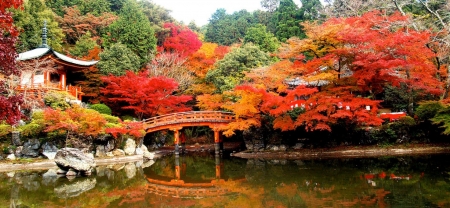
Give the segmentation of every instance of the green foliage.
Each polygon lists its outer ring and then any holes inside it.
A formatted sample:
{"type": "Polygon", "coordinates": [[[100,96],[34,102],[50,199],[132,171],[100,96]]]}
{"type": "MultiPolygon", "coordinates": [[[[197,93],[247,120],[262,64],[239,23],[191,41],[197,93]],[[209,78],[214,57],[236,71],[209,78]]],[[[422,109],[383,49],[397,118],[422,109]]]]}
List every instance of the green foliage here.
{"type": "Polygon", "coordinates": [[[417,126],[416,121],[411,116],[406,116],[401,118],[397,121],[385,124],[378,128],[376,128],[370,131],[370,135],[371,139],[375,141],[379,145],[389,145],[395,143],[402,143],[409,142],[415,134],[414,128],[417,126]]]}
{"type": "Polygon", "coordinates": [[[102,115],[108,123],[116,124],[120,124],[121,120],[120,118],[115,116],[104,114],[102,115]]]}
{"type": "Polygon", "coordinates": [[[430,120],[434,123],[433,124],[441,125],[441,128],[444,128],[443,134],[448,135],[450,135],[450,106],[446,106],[446,107],[438,111],[437,114],[430,120]]]}
{"type": "Polygon", "coordinates": [[[64,16],[65,12],[64,9],[68,7],[77,6],[80,10],[83,15],[90,13],[95,16],[98,16],[105,12],[111,12],[111,8],[113,5],[109,2],[114,2],[111,0],[45,0],[45,4],[54,12],[60,17],[64,16]]]}
{"type": "Polygon", "coordinates": [[[120,43],[116,43],[109,48],[104,51],[99,55],[101,59],[97,64],[97,66],[101,74],[107,75],[111,74],[117,76],[124,75],[126,70],[129,70],[135,72],[139,71],[140,68],[139,57],[131,50],[125,45],[120,43]]]}
{"type": "Polygon", "coordinates": [[[407,93],[408,88],[405,84],[401,84],[400,87],[397,87],[389,85],[385,86],[384,96],[383,100],[384,100],[385,105],[391,105],[393,111],[397,112],[401,111],[405,111],[408,107],[409,97],[409,93],[407,93]]]}
{"type": "Polygon", "coordinates": [[[155,32],[157,39],[157,45],[161,45],[168,34],[169,30],[164,28],[163,25],[166,23],[172,22],[176,22],[176,21],[170,14],[171,11],[152,2],[148,1],[139,1],[139,3],[142,7],[143,12],[144,14],[148,19],[151,24],[151,25],[155,32]]]}
{"type": "Polygon", "coordinates": [[[91,109],[95,110],[100,113],[102,114],[111,115],[112,113],[111,109],[106,105],[104,104],[94,104],[89,106],[91,109]]]}
{"type": "Polygon", "coordinates": [[[265,66],[270,63],[269,55],[261,50],[256,46],[252,44],[246,44],[241,47],[233,50],[230,53],[226,54],[224,58],[216,63],[216,69],[209,71],[206,76],[206,80],[213,83],[220,92],[230,90],[244,81],[244,72],[249,71],[254,68],[265,66]]]}
{"type": "Polygon", "coordinates": [[[121,119],[124,121],[132,121],[137,120],[134,116],[130,115],[125,115],[121,116],[121,119]]]}
{"type": "Polygon", "coordinates": [[[44,98],[44,103],[54,109],[59,109],[64,110],[70,107],[70,104],[66,101],[69,100],[75,100],[76,98],[71,95],[67,92],[63,91],[49,91],[44,98]]]}
{"type": "Polygon", "coordinates": [[[320,16],[321,18],[319,10],[322,10],[322,5],[320,0],[301,0],[301,5],[302,5],[300,9],[300,16],[302,20],[306,21],[308,20],[313,21],[319,19],[320,16]]]}
{"type": "Polygon", "coordinates": [[[82,0],[80,4],[79,3],[79,8],[82,14],[84,15],[88,13],[89,13],[95,16],[99,16],[103,13],[107,12],[111,12],[111,7],[110,9],[111,4],[110,4],[109,0],[82,0]]]}
{"type": "Polygon", "coordinates": [[[20,40],[17,45],[17,51],[20,52],[27,51],[39,47],[42,43],[42,30],[44,23],[44,19],[47,23],[47,44],[52,48],[59,51],[62,47],[61,43],[64,37],[62,30],[58,25],[51,10],[48,8],[46,6],[42,0],[30,0],[24,2],[24,10],[18,9],[13,11],[14,15],[14,24],[18,27],[20,32],[19,39],[20,40]]]}
{"type": "Polygon", "coordinates": [[[257,24],[257,25],[250,28],[247,31],[244,38],[244,43],[248,43],[250,42],[258,46],[262,51],[267,52],[275,52],[278,48],[280,45],[279,41],[277,39],[272,33],[268,32],[266,26],[265,26],[261,24],[257,24]]]}
{"type": "Polygon", "coordinates": [[[71,54],[78,57],[83,57],[88,55],[90,50],[94,49],[96,46],[99,47],[96,42],[96,41],[92,39],[91,34],[88,30],[79,40],[76,41],[75,47],[71,50],[70,51],[71,54]]]}
{"type": "Polygon", "coordinates": [[[427,121],[431,119],[436,116],[437,113],[445,108],[445,107],[441,102],[437,101],[425,101],[427,102],[420,103],[418,108],[416,109],[415,114],[421,122],[422,121],[427,121]]]}
{"type": "Polygon", "coordinates": [[[118,128],[122,126],[121,123],[121,119],[118,117],[110,115],[104,114],[102,114],[102,115],[107,122],[105,125],[105,128],[118,128]]]}
{"type": "Polygon", "coordinates": [[[414,109],[407,107],[411,105],[414,107],[420,102],[424,100],[434,100],[438,98],[430,94],[426,94],[421,90],[417,90],[411,89],[408,85],[404,83],[400,83],[400,86],[396,86],[386,85],[384,88],[384,96],[383,98],[384,102],[384,106],[392,106],[392,110],[397,112],[402,111],[406,111],[409,113],[410,110],[414,109]]]}
{"type": "Polygon", "coordinates": [[[370,136],[370,140],[374,142],[379,145],[385,145],[392,144],[397,139],[397,135],[395,131],[394,130],[390,128],[389,124],[385,124],[378,128],[374,128],[370,130],[369,134],[370,136]]]}
{"type": "Polygon", "coordinates": [[[259,23],[258,19],[255,19],[253,15],[245,10],[242,10],[238,12],[234,12],[232,15],[226,14],[226,9],[218,9],[212,16],[209,21],[209,23],[206,27],[205,40],[208,42],[212,42],[217,43],[220,45],[230,45],[234,43],[238,43],[242,41],[246,33],[248,28],[255,25],[255,24],[259,23]]]}
{"type": "MultiPolygon", "coordinates": [[[[156,46],[156,40],[155,36],[154,31],[148,19],[144,14],[141,7],[134,1],[130,0],[123,6],[124,7],[120,10],[119,19],[113,23],[107,28],[108,36],[104,38],[105,44],[106,46],[110,46],[116,43],[121,43],[125,45],[130,49],[139,57],[138,62],[138,68],[144,64],[149,60],[149,54],[155,50],[156,46]]],[[[121,54],[124,56],[127,54],[121,54]]]]}
{"type": "Polygon", "coordinates": [[[12,129],[12,126],[5,123],[0,123],[0,138],[2,138],[10,134],[12,129]]]}
{"type": "Polygon", "coordinates": [[[51,8],[53,12],[55,12],[57,15],[62,17],[64,14],[64,8],[67,7],[71,7],[75,5],[80,5],[82,0],[45,0],[45,5],[46,3],[47,7],[51,8]]]}
{"type": "Polygon", "coordinates": [[[36,137],[43,133],[45,127],[44,120],[44,115],[43,111],[37,111],[33,112],[32,118],[30,122],[24,125],[18,127],[18,129],[20,132],[22,136],[31,138],[36,137]]]}
{"type": "Polygon", "coordinates": [[[305,37],[304,30],[303,32],[300,24],[301,20],[301,17],[299,9],[295,3],[291,0],[280,0],[280,6],[276,9],[272,18],[273,23],[276,27],[275,35],[280,41],[284,42],[288,39],[294,36],[301,38],[305,37]]]}

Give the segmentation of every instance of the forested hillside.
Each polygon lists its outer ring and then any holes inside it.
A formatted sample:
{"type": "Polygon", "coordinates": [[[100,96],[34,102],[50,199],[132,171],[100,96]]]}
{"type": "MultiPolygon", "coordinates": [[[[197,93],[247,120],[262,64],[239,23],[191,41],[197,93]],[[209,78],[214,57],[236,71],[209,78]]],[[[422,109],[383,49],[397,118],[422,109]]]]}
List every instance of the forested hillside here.
{"type": "MultiPolygon", "coordinates": [[[[99,60],[99,63],[78,75],[83,78],[75,84],[82,86],[84,94],[83,101],[89,104],[106,104],[115,116],[139,120],[167,113],[190,110],[220,110],[234,112],[237,120],[223,129],[225,135],[230,136],[247,132],[248,137],[262,137],[265,141],[294,142],[300,138],[316,138],[317,143],[335,145],[343,143],[355,144],[442,140],[450,133],[449,95],[450,85],[449,69],[450,41],[450,2],[445,0],[368,0],[329,0],[322,3],[318,0],[261,0],[261,10],[229,13],[220,7],[211,16],[208,24],[201,27],[193,23],[176,22],[169,10],[146,0],[15,0],[13,4],[2,3],[0,10],[1,51],[0,68],[3,77],[20,74],[13,57],[19,53],[39,47],[42,43],[42,27],[46,21],[48,45],[54,50],[74,58],[84,60],[99,60]],[[406,112],[407,116],[395,121],[387,121],[380,118],[380,112],[406,112]]],[[[16,124],[21,116],[25,120],[18,107],[26,108],[28,101],[21,98],[7,82],[1,82],[0,119],[6,121],[3,125],[16,124]]]]}

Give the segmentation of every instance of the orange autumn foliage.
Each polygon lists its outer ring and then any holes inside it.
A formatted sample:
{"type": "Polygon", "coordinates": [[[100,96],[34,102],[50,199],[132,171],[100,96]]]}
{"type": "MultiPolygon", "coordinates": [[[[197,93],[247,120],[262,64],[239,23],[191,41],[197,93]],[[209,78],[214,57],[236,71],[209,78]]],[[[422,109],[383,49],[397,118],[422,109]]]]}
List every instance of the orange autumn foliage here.
{"type": "Polygon", "coordinates": [[[202,45],[199,50],[189,56],[187,60],[186,65],[190,71],[194,73],[198,77],[202,79],[205,77],[207,72],[213,68],[215,63],[223,58],[225,54],[229,52],[229,47],[225,46],[219,46],[215,43],[209,43],[207,42],[202,45]]]}

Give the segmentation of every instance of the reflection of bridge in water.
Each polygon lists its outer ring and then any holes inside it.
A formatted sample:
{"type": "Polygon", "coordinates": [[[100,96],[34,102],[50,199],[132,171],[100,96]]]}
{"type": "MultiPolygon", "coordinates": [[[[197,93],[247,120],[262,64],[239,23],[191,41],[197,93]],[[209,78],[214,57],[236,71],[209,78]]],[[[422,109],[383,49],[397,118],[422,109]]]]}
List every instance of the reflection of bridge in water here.
{"type": "Polygon", "coordinates": [[[181,148],[184,149],[185,143],[185,136],[182,134],[180,138],[180,131],[183,127],[202,126],[208,126],[214,131],[215,151],[217,155],[221,150],[222,144],[222,140],[220,134],[220,129],[224,126],[233,121],[235,121],[235,117],[232,113],[220,111],[192,111],[188,112],[184,112],[168,114],[160,116],[150,118],[143,121],[145,131],[149,133],[167,129],[175,132],[174,133],[175,154],[179,154],[179,147],[181,142],[181,148]]]}
{"type": "MultiPolygon", "coordinates": [[[[215,197],[233,194],[226,185],[230,180],[223,179],[223,174],[224,166],[219,155],[216,155],[215,160],[215,178],[199,180],[193,180],[186,177],[187,164],[183,162],[180,166],[180,158],[177,154],[175,157],[175,165],[174,169],[175,173],[175,178],[157,175],[147,175],[148,187],[148,191],[157,195],[168,196],[178,198],[198,198],[215,197]]],[[[241,178],[233,181],[245,181],[245,178],[241,178]]]]}

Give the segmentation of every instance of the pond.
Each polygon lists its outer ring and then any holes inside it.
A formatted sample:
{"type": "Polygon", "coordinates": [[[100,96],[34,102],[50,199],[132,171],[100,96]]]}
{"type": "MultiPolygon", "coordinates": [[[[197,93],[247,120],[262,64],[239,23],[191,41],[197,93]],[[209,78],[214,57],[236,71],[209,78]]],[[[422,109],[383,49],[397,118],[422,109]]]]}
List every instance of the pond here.
{"type": "Polygon", "coordinates": [[[438,155],[407,157],[395,157],[352,159],[279,160],[242,159],[230,157],[222,158],[207,154],[202,155],[166,156],[155,161],[120,164],[97,167],[91,177],[69,179],[65,177],[57,177],[54,170],[0,173],[0,207],[450,207],[450,155],[438,155]]]}

